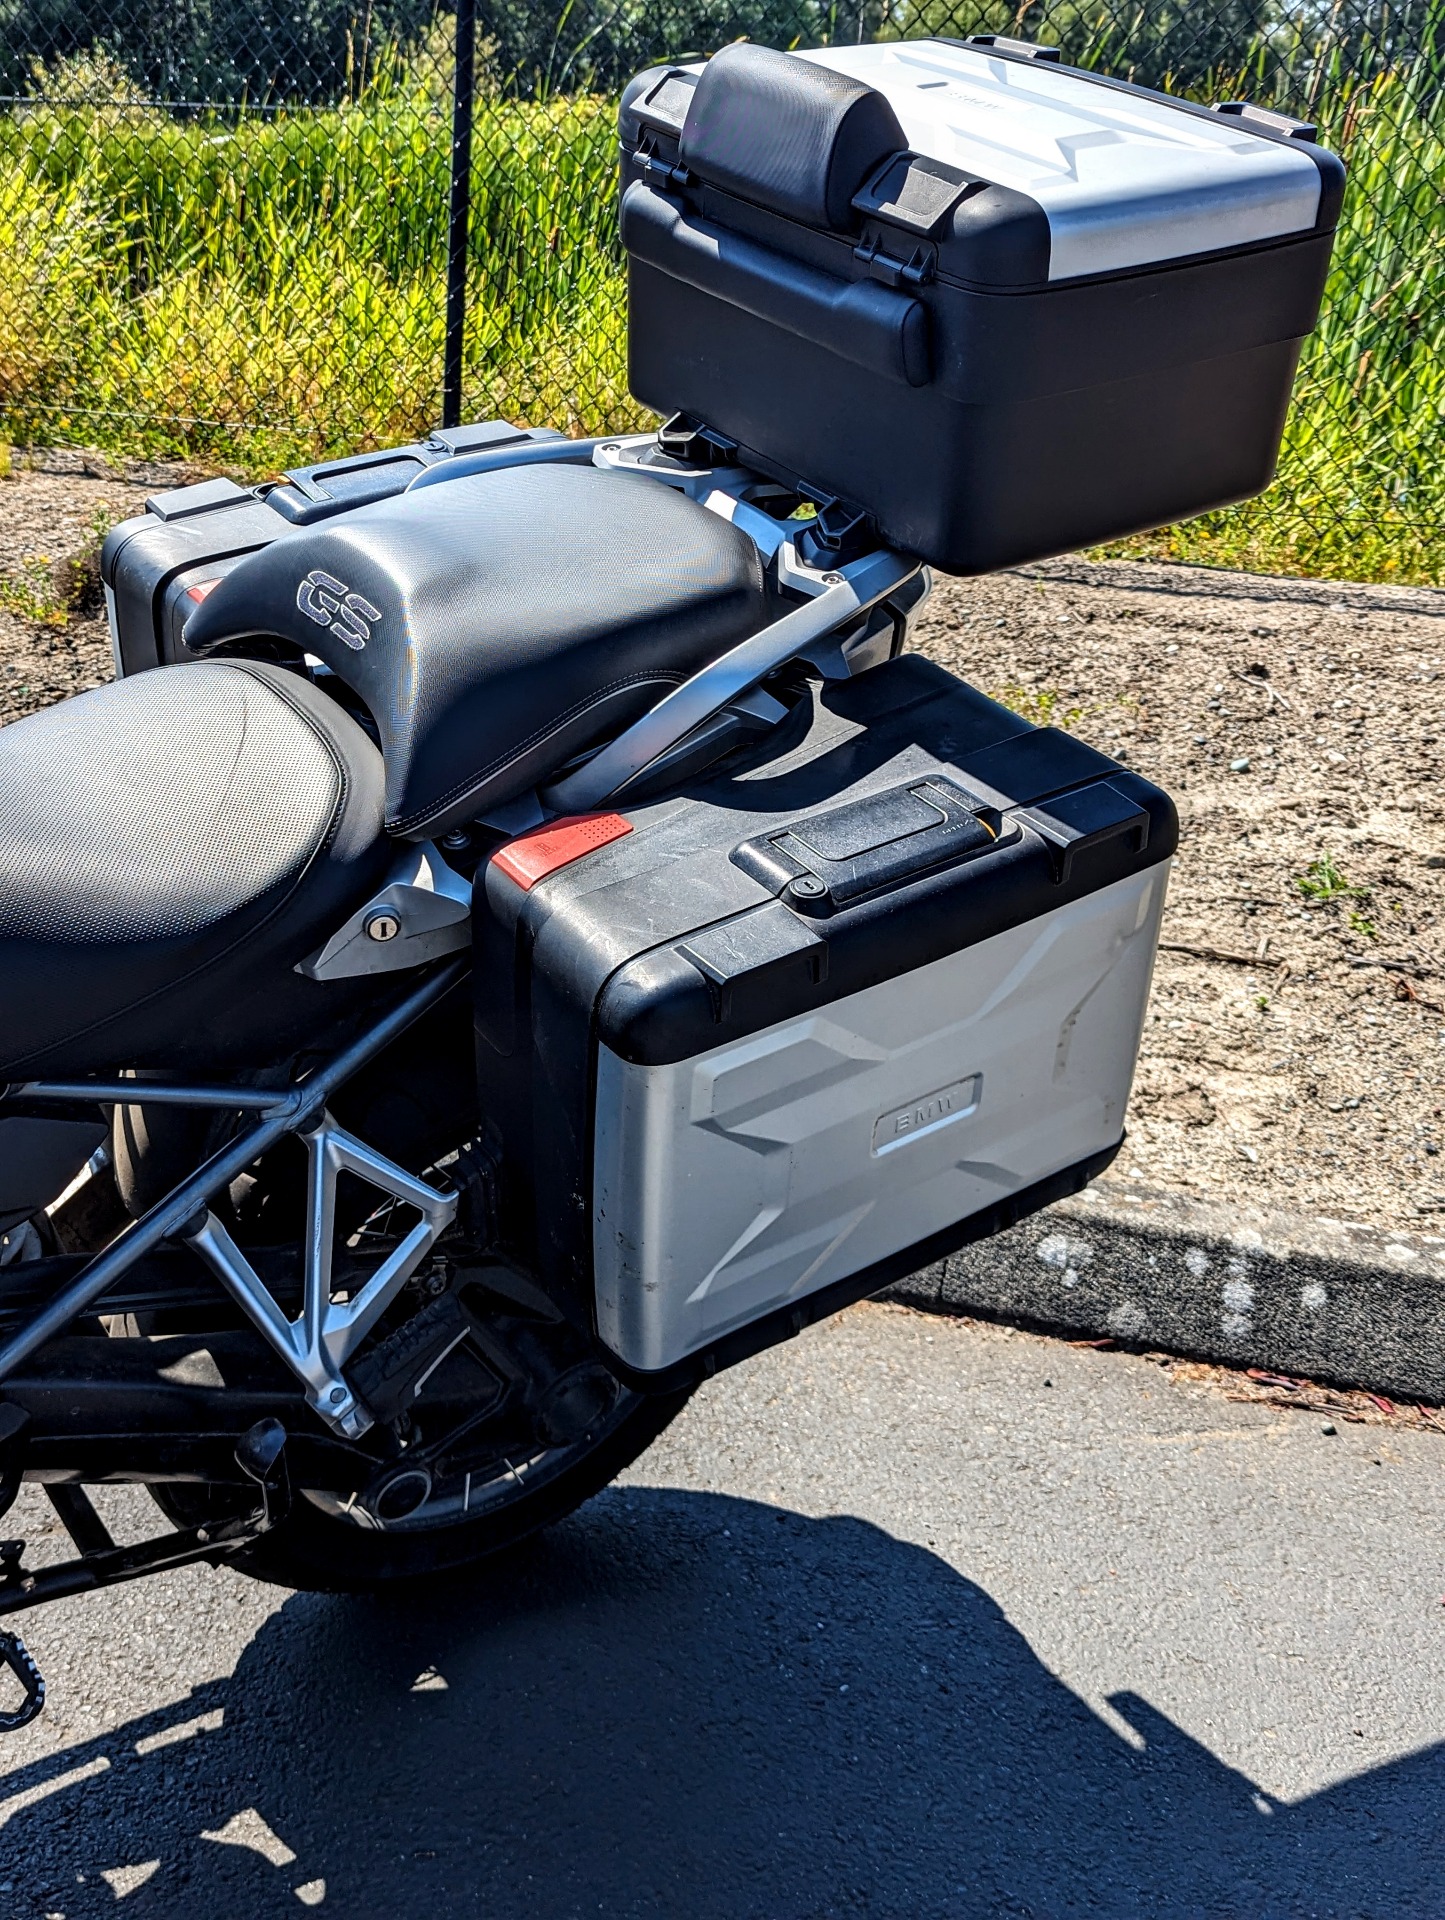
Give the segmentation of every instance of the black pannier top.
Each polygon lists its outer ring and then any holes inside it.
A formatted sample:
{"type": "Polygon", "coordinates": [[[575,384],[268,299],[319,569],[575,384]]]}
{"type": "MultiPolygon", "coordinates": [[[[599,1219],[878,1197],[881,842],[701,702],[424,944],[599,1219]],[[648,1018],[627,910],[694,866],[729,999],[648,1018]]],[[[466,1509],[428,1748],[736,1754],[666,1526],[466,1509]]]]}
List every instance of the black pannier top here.
{"type": "Polygon", "coordinates": [[[1248,497],[1271,480],[1301,343],[1315,324],[1344,182],[1340,161],[1313,143],[1314,128],[1239,102],[1210,109],[1059,64],[1052,50],[984,36],[783,53],[741,43],[696,68],[654,68],[631,83],[622,100],[622,233],[630,268],[629,368],[633,394],[662,413],[685,413],[762,472],[870,515],[887,541],[954,572],[976,573],[1121,535],[1248,497]]]}

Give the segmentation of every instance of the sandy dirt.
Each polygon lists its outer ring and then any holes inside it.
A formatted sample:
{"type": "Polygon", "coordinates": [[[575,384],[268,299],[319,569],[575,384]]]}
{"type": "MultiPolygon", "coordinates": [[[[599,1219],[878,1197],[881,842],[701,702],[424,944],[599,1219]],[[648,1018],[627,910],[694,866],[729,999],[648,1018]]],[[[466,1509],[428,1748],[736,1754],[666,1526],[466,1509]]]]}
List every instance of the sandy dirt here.
{"type": "Polygon", "coordinates": [[[921,649],[1034,718],[1064,725],[1171,791],[1181,812],[1182,835],[1120,1174],[1167,1186],[1395,1226],[1434,1224],[1445,1209],[1441,1111],[1445,1057],[1445,792],[1445,591],[1265,579],[1190,568],[1064,561],[977,582],[942,582],[917,634],[921,649]],[[1299,887],[1326,860],[1349,891],[1324,902],[1299,887]]]}
{"type": "Polygon", "coordinates": [[[0,722],[7,722],[70,693],[102,683],[112,675],[111,652],[97,574],[77,581],[66,563],[95,555],[103,529],[143,509],[145,499],[159,484],[178,484],[163,473],[125,477],[112,474],[100,462],[64,461],[50,457],[47,471],[18,471],[0,480],[0,590],[8,604],[0,606],[0,722]],[[45,592],[48,575],[59,611],[68,595],[75,602],[63,624],[40,623],[10,609],[45,592]]]}
{"type": "MultiPolygon", "coordinates": [[[[1068,560],[974,582],[941,581],[916,636],[922,650],[1039,722],[1065,726],[1169,789],[1180,808],[1183,831],[1120,1175],[1204,1194],[1242,1197],[1374,1224],[1435,1226],[1445,1213],[1445,1087],[1445,591],[1276,580],[1182,567],[1068,560]],[[1300,891],[1320,862],[1332,862],[1333,899],[1300,891]]],[[[139,510],[147,493],[184,476],[133,470],[118,478],[70,456],[68,471],[24,472],[0,483],[0,582],[42,557],[52,566],[93,547],[97,513],[114,520],[139,510]]],[[[106,622],[91,596],[62,628],[0,612],[0,719],[9,720],[110,675],[106,622]]]]}

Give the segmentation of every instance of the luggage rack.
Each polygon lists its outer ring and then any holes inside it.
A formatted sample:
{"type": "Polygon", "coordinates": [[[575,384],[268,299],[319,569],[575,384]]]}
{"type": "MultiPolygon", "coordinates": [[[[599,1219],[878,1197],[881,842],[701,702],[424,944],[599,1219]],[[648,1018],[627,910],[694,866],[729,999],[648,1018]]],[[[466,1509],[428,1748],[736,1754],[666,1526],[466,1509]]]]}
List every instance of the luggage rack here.
{"type": "MultiPolygon", "coordinates": [[[[618,799],[718,713],[746,696],[773,672],[795,659],[807,660],[830,678],[846,678],[880,663],[894,651],[891,623],[875,634],[865,617],[926,574],[920,559],[881,547],[835,565],[814,563],[801,551],[808,525],[777,518],[747,496],[758,488],[760,476],[743,466],[691,464],[661,450],[668,429],[661,435],[643,435],[598,443],[591,458],[600,469],[636,474],[682,491],[747,534],[773,568],[779,588],[806,598],[779,618],[697,672],[580,767],[542,791],[542,803],[556,812],[581,812],[618,799]]],[[[931,584],[924,578],[915,606],[931,584]]]]}
{"type": "Polygon", "coordinates": [[[893,622],[874,627],[867,616],[901,596],[898,612],[906,619],[931,589],[931,580],[920,558],[868,543],[866,521],[845,509],[823,505],[815,523],[827,531],[807,555],[809,523],[773,516],[751,496],[769,481],[745,466],[730,463],[729,451],[675,421],[657,433],[587,441],[541,441],[459,456],[426,470],[411,483],[408,493],[477,474],[533,464],[573,464],[630,474],[680,491],[748,536],[773,572],[778,588],[802,602],[701,669],[590,758],[538,791],[538,806],[524,823],[514,806],[501,810],[496,823],[513,827],[622,801],[725,710],[738,709],[764,727],[783,719],[787,710],[760,691],[764,679],[793,660],[806,660],[828,679],[844,679],[882,663],[894,650],[893,622]],[[828,560],[829,540],[838,540],[836,563],[828,560]]]}

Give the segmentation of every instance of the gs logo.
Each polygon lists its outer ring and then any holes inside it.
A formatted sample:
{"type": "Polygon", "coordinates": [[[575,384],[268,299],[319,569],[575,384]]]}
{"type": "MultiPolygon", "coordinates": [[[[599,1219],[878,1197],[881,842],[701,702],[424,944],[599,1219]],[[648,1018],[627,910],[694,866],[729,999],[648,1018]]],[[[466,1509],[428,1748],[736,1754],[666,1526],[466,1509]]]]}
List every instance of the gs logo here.
{"type": "Polygon", "coordinates": [[[321,570],[312,570],[297,589],[296,604],[301,612],[318,625],[330,629],[352,650],[361,651],[371,636],[372,625],[381,617],[379,610],[363,597],[353,592],[341,581],[321,570]]]}

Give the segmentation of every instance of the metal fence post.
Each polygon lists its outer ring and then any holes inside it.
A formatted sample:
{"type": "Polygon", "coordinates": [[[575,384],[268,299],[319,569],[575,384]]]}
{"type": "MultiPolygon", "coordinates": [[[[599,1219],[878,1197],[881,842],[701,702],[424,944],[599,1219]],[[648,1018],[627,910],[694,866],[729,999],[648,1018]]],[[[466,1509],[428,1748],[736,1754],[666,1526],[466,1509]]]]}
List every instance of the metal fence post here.
{"type": "Polygon", "coordinates": [[[476,17],[475,0],[456,0],[456,33],[452,128],[442,413],[443,428],[460,425],[466,309],[472,128],[474,106],[476,17]]]}

